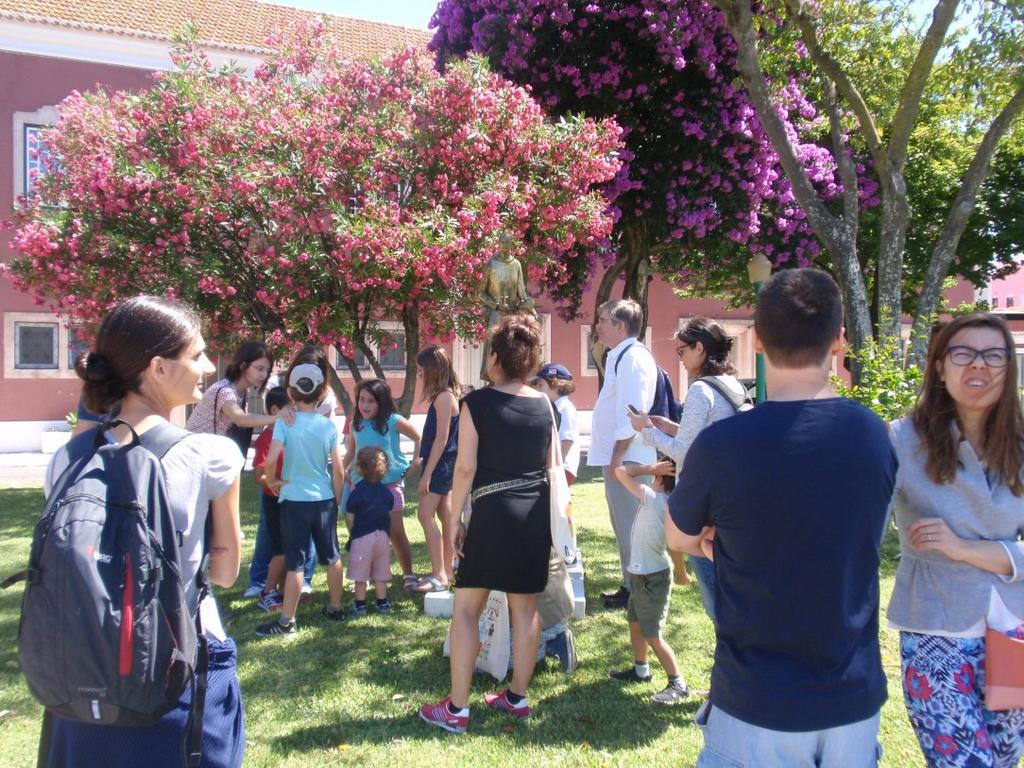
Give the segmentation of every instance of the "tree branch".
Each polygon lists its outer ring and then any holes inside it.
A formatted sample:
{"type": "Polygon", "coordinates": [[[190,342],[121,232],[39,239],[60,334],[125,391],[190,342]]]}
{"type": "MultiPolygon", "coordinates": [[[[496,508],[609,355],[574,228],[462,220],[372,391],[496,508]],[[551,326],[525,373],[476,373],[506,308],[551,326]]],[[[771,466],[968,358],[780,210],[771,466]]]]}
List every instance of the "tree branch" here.
{"type": "Polygon", "coordinates": [[[906,80],[890,127],[888,145],[889,158],[894,167],[902,169],[905,161],[908,144],[919,111],[921,99],[938,53],[941,49],[955,15],[960,0],[938,0],[934,10],[932,22],[922,42],[906,80]]]}
{"type": "Polygon", "coordinates": [[[801,34],[801,38],[813,62],[835,85],[842,96],[849,104],[860,126],[860,130],[880,176],[889,177],[889,157],[871,113],[859,91],[834,57],[823,49],[818,39],[815,19],[804,10],[803,0],[785,0],[786,6],[801,34]]]}
{"type": "Polygon", "coordinates": [[[837,164],[844,189],[843,198],[844,221],[855,237],[858,229],[859,216],[858,184],[855,166],[843,139],[843,128],[834,83],[826,77],[822,76],[825,106],[829,120],[833,156],[837,164]]]}
{"type": "Polygon", "coordinates": [[[978,192],[989,171],[991,162],[1000,141],[1024,109],[1024,68],[1018,72],[1018,88],[988,128],[962,180],[957,195],[950,208],[941,233],[933,249],[932,256],[927,269],[917,314],[914,320],[911,344],[907,364],[921,364],[925,357],[932,317],[936,311],[943,280],[949,269],[955,255],[957,246],[973,210],[978,192]]]}
{"type": "Polygon", "coordinates": [[[822,239],[833,258],[838,258],[839,244],[843,241],[845,225],[829,212],[815,190],[809,177],[798,157],[782,120],[777,113],[766,83],[766,79],[760,66],[756,35],[753,28],[750,0],[718,0],[717,5],[724,13],[728,25],[737,45],[737,65],[743,77],[749,95],[758,113],[762,125],[779,157],[781,165],[792,185],[794,193],[813,228],[822,239]]]}

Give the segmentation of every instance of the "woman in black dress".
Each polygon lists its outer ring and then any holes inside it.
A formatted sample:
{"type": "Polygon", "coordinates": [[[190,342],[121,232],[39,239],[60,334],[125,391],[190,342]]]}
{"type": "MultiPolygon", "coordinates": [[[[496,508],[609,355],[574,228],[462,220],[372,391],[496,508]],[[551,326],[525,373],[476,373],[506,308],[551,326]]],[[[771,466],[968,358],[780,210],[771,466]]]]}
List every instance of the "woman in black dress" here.
{"type": "Polygon", "coordinates": [[[468,495],[472,496],[472,515],[467,528],[456,518],[452,527],[454,548],[461,560],[457,573],[451,637],[451,694],[446,700],[420,708],[423,720],[453,732],[464,732],[469,720],[468,699],[475,659],[479,649],[478,622],[491,590],[507,592],[513,639],[513,677],[507,690],[484,697],[487,705],[524,719],[530,715],[525,693],[535,666],[540,630],[535,598],[546,586],[551,547],[549,493],[546,472],[554,425],[552,410],[546,397],[525,383],[538,367],[541,350],[541,328],[534,318],[524,315],[507,315],[494,331],[487,369],[494,386],[472,392],[462,401],[457,459],[455,466],[452,510],[461,510],[468,495]]]}

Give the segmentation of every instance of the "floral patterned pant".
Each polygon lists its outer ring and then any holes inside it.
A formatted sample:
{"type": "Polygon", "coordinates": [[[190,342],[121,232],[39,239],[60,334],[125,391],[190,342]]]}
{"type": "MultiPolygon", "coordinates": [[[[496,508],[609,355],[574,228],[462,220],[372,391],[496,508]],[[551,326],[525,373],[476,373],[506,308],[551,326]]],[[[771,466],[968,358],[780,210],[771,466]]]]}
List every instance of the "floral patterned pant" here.
{"type": "Polygon", "coordinates": [[[1024,749],[1024,710],[990,711],[984,707],[984,638],[953,638],[901,631],[900,640],[904,697],[910,720],[928,765],[933,768],[1015,768],[1024,749]]]}

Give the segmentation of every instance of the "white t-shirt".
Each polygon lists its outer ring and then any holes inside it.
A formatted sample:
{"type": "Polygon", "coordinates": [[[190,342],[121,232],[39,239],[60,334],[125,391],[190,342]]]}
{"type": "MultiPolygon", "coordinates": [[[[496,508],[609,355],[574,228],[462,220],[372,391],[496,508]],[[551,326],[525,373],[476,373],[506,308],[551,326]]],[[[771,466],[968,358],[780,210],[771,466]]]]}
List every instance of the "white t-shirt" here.
{"type": "Polygon", "coordinates": [[[626,571],[633,574],[645,575],[659,572],[672,567],[666,550],[665,519],[668,510],[666,495],[642,484],[642,489],[644,498],[640,505],[631,530],[630,561],[626,571]]]}
{"type": "Polygon", "coordinates": [[[567,454],[563,456],[563,463],[566,469],[574,476],[578,476],[578,470],[581,456],[577,419],[577,409],[567,396],[560,396],[553,403],[560,416],[560,424],[558,436],[560,441],[572,441],[572,445],[567,454]]]}
{"type": "MultiPolygon", "coordinates": [[[[194,434],[183,439],[169,450],[162,460],[172,514],[183,543],[180,552],[183,579],[186,589],[186,597],[191,607],[199,597],[195,578],[203,554],[203,539],[210,501],[220,498],[231,486],[242,470],[243,459],[235,443],[228,438],[210,434],[194,434]]],[[[207,635],[224,641],[226,636],[212,591],[200,606],[203,627],[207,635]]],[[[53,484],[67,465],[67,449],[63,448],[51,458],[44,482],[44,492],[48,497],[53,484]]]]}

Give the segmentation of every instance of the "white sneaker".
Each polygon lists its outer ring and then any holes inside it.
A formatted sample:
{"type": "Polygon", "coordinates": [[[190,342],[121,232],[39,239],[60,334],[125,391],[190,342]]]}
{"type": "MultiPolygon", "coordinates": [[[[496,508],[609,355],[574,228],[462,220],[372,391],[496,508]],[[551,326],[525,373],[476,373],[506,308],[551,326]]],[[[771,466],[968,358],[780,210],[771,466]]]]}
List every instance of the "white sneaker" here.
{"type": "Polygon", "coordinates": [[[247,588],[243,594],[243,598],[249,598],[258,597],[262,592],[263,587],[260,585],[252,585],[247,588]]]}

